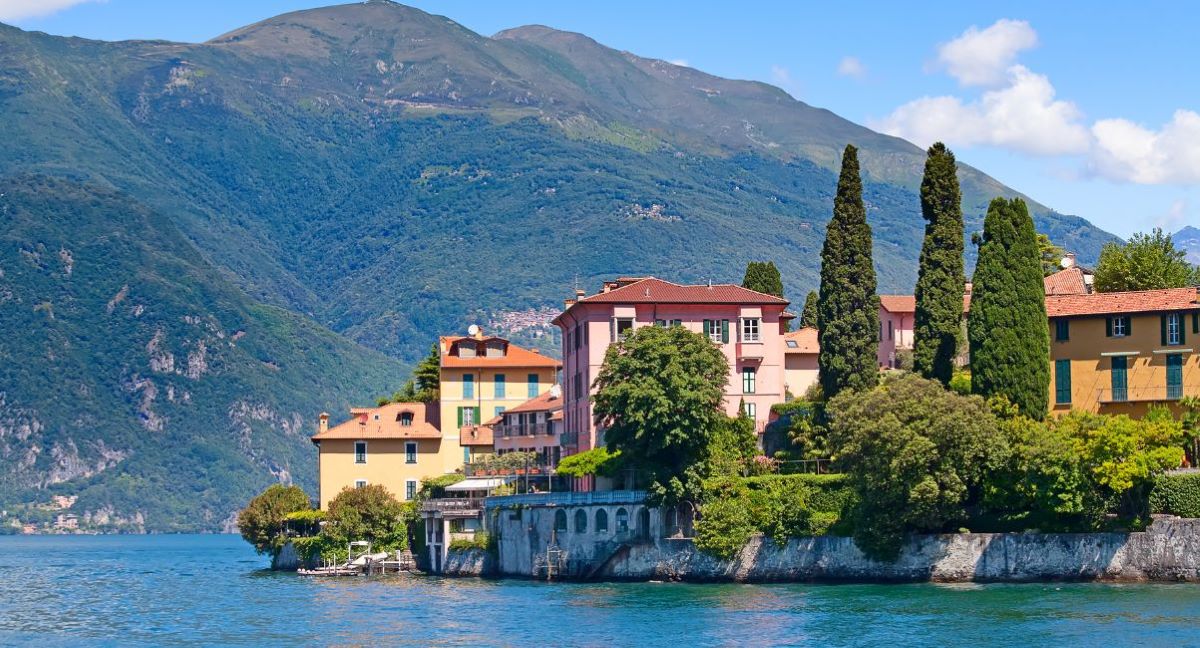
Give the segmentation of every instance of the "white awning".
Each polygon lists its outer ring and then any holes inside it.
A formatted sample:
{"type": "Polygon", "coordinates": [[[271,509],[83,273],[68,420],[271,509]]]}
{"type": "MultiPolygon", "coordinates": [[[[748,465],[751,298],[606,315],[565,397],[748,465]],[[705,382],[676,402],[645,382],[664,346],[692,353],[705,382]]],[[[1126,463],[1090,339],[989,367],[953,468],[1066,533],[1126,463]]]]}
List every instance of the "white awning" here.
{"type": "Polygon", "coordinates": [[[490,490],[512,482],[516,480],[516,476],[499,476],[495,477],[472,477],[446,487],[445,491],[456,492],[484,490],[490,490]]]}

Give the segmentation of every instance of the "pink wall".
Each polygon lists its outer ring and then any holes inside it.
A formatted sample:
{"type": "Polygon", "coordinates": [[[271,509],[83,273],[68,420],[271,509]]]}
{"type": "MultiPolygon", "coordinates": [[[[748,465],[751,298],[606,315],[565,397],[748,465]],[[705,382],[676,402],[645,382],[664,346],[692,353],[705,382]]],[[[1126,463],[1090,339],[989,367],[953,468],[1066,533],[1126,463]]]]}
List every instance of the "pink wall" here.
{"type": "Polygon", "coordinates": [[[879,367],[894,367],[895,351],[913,348],[914,313],[904,312],[893,313],[881,307],[879,311],[879,317],[881,328],[877,356],[879,367]]]}
{"type": "Polygon", "coordinates": [[[618,317],[634,317],[634,328],[653,325],[656,320],[681,320],[685,328],[700,333],[705,320],[730,320],[730,342],[720,345],[729,365],[728,383],[726,387],[725,408],[728,415],[736,415],[741,400],[755,407],[756,428],[761,431],[768,421],[771,405],[784,401],[784,340],[779,320],[784,308],[780,305],[753,306],[678,304],[648,304],[626,305],[599,303],[579,303],[560,319],[563,335],[564,430],[569,439],[573,432],[578,432],[578,447],[563,452],[584,451],[602,443],[592,422],[590,388],[600,369],[611,338],[611,321],[618,317]],[[761,317],[760,342],[740,342],[738,327],[740,317],[761,317]],[[752,394],[743,393],[743,367],[755,367],[755,388],[752,394]],[[581,338],[577,349],[574,341],[576,324],[586,327],[587,333],[581,338]]]}

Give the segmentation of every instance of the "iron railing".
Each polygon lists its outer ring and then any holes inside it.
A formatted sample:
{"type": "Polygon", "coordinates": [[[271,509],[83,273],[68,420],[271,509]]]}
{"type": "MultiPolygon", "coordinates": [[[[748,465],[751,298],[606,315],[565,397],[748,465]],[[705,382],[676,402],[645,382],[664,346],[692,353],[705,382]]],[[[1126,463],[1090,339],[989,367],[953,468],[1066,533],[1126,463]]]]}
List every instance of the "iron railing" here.
{"type": "Polygon", "coordinates": [[[1100,403],[1107,404],[1131,402],[1148,402],[1173,401],[1181,399],[1184,395],[1183,384],[1173,384],[1163,386],[1145,387],[1105,388],[1098,390],[1098,399],[1100,403]]]}
{"type": "Polygon", "coordinates": [[[608,504],[636,504],[644,502],[646,498],[646,491],[619,490],[618,491],[580,492],[563,492],[528,494],[487,497],[484,503],[485,508],[498,508],[522,505],[562,506],[608,504]]]}
{"type": "Polygon", "coordinates": [[[428,512],[433,512],[452,513],[459,512],[466,513],[478,511],[482,509],[484,505],[484,499],[480,498],[442,498],[438,499],[429,499],[421,503],[421,511],[428,512]]]}
{"type": "Polygon", "coordinates": [[[529,436],[552,435],[552,427],[545,423],[539,423],[535,424],[530,424],[498,425],[493,428],[496,436],[507,437],[529,436]]]}

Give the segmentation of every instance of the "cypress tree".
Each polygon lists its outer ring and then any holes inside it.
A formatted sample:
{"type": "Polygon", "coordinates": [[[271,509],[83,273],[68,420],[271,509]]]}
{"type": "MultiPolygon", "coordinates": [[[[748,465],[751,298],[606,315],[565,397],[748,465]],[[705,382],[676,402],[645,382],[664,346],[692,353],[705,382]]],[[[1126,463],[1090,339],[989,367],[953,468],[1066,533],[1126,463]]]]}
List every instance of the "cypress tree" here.
{"type": "Polygon", "coordinates": [[[811,328],[817,326],[817,318],[818,294],[816,291],[810,291],[806,297],[800,319],[799,326],[802,328],[811,328]]]}
{"type": "Polygon", "coordinates": [[[973,391],[985,397],[1004,395],[1026,415],[1039,420],[1046,417],[1049,397],[1049,331],[1039,250],[1033,223],[1024,200],[996,198],[990,204],[979,246],[978,262],[973,277],[973,289],[968,329],[973,391]]]}
{"type": "Polygon", "coordinates": [[[783,298],[783,286],[780,272],[773,262],[762,262],[752,261],[747,264],[742,286],[749,289],[783,298]]]}
{"type": "Polygon", "coordinates": [[[926,223],[925,234],[919,262],[919,273],[915,291],[916,307],[914,322],[914,370],[921,375],[948,385],[953,373],[954,360],[961,341],[962,302],[965,280],[963,261],[963,220],[960,189],[956,174],[956,164],[954,154],[940,142],[929,148],[920,192],[922,213],[926,223]]]}
{"type": "Polygon", "coordinates": [[[874,387],[878,382],[877,350],[879,323],[876,276],[872,259],[872,233],[867,223],[856,147],[847,144],[844,152],[832,218],[828,226],[821,256],[821,279],[817,311],[819,348],[819,380],[826,398],[832,398],[843,390],[865,390],[874,387]]]}

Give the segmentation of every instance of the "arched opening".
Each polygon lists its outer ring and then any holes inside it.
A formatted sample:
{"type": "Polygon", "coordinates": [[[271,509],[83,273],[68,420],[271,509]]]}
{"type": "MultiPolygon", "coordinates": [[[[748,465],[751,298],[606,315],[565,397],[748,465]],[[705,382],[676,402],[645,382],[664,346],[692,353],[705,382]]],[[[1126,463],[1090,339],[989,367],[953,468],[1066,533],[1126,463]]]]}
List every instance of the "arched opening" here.
{"type": "Polygon", "coordinates": [[[696,508],[690,501],[682,501],[678,507],[678,526],[681,537],[686,538],[691,538],[695,536],[694,525],[696,517],[696,508]]]}
{"type": "Polygon", "coordinates": [[[616,517],[615,521],[616,527],[616,533],[626,533],[629,529],[629,518],[628,511],[624,508],[619,508],[616,513],[616,517]]]}
{"type": "Polygon", "coordinates": [[[586,533],[587,529],[587,513],[582,509],[577,509],[574,518],[574,531],[579,534],[586,533]]]}
{"type": "Polygon", "coordinates": [[[643,507],[638,511],[637,522],[637,534],[640,538],[647,539],[651,537],[650,527],[651,519],[650,511],[648,507],[643,507]]]}
{"type": "Polygon", "coordinates": [[[562,533],[567,532],[567,515],[565,510],[560,509],[555,512],[555,531],[562,533]]]}
{"type": "Polygon", "coordinates": [[[595,517],[595,533],[608,533],[608,515],[605,509],[601,508],[597,510],[595,517]]]}

